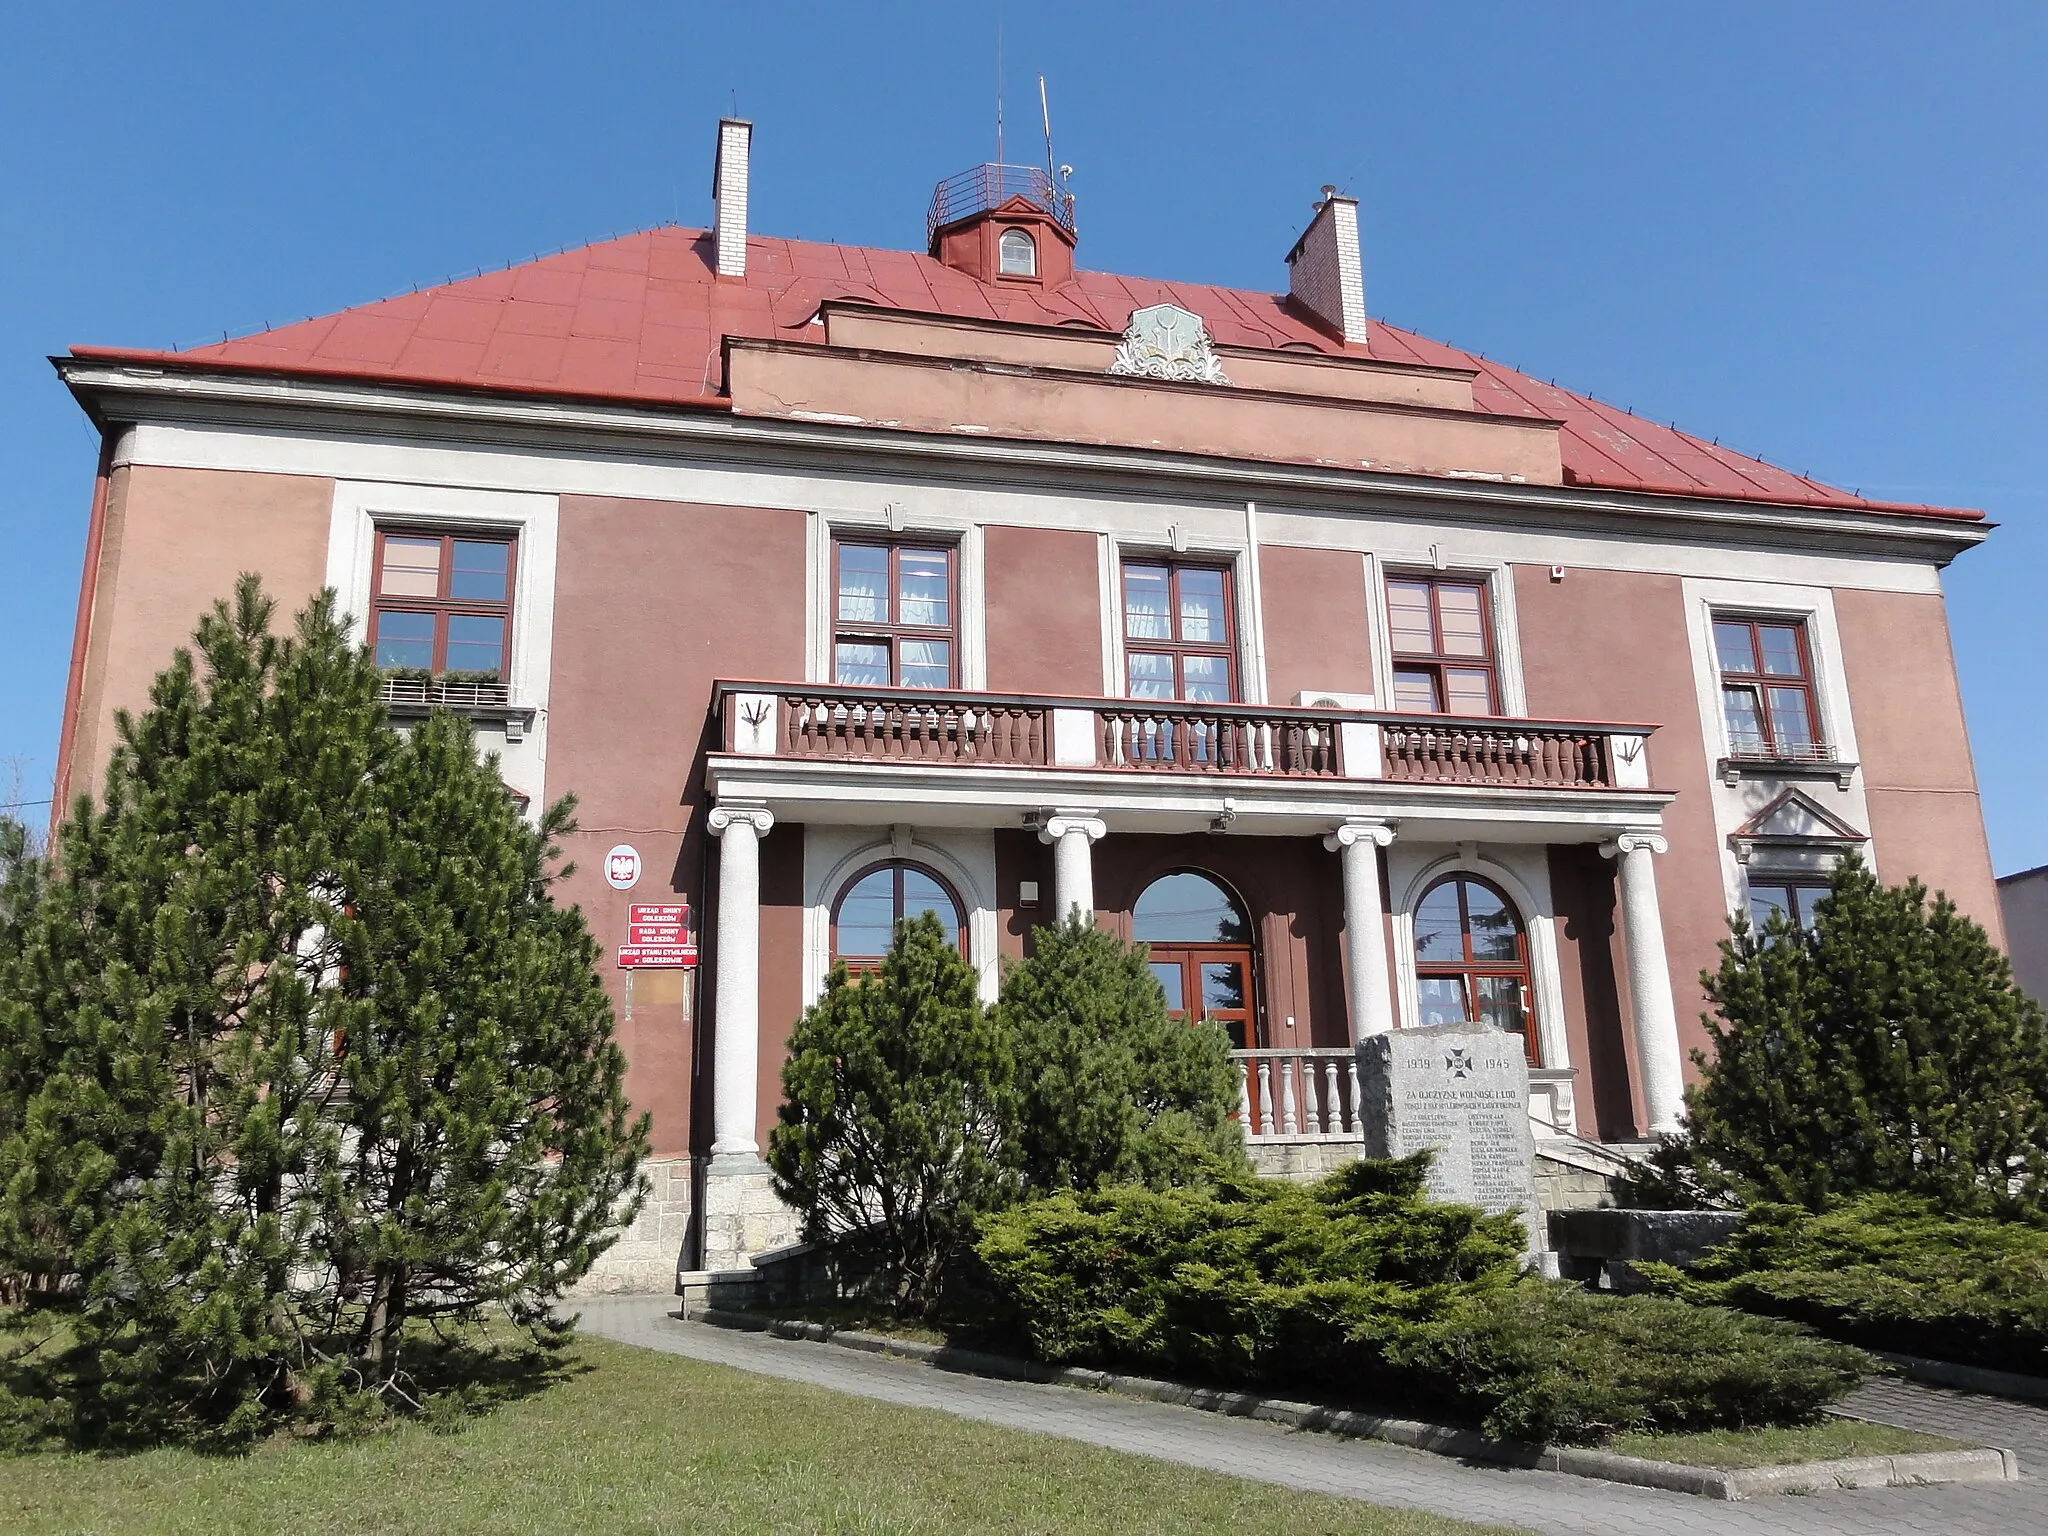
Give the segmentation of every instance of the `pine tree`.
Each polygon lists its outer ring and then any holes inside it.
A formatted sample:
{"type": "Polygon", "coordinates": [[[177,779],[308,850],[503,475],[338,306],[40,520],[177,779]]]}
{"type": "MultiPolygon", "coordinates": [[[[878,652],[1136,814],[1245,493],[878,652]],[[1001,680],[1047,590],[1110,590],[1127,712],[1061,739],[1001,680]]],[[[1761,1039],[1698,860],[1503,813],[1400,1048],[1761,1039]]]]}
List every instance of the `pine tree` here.
{"type": "Polygon", "coordinates": [[[536,832],[525,825],[462,720],[439,714],[409,734],[378,785],[384,814],[365,824],[351,851],[351,911],[340,932],[341,985],[353,1004],[340,1044],[347,1151],[336,1174],[330,1243],[339,1331],[380,1381],[392,1380],[407,1319],[472,1315],[489,1302],[532,1322],[610,1246],[609,1231],[637,1210],[646,1121],[632,1119],[623,1094],[624,1059],[611,1040],[610,1005],[595,970],[598,952],[577,911],[556,908],[547,896],[557,838],[573,829],[571,801],[557,802],[536,832]]]}
{"type": "Polygon", "coordinates": [[[459,723],[435,720],[404,740],[383,719],[378,673],[324,593],[281,638],[255,577],[245,577],[154,683],[147,712],[121,717],[100,805],[81,796],[62,826],[54,869],[0,967],[0,1105],[20,1097],[18,1123],[0,1128],[0,1271],[81,1294],[77,1331],[93,1364],[78,1429],[137,1435],[170,1426],[234,1440],[329,1401],[344,1373],[375,1388],[394,1381],[393,1341],[421,1288],[406,1289],[407,1263],[424,1261],[434,1308],[514,1298],[529,1312],[583,1270],[601,1241],[587,1216],[626,1195],[642,1141],[624,1122],[619,1059],[579,916],[546,903],[547,838],[517,821],[489,763],[476,762],[459,723]],[[384,1166],[421,1139],[405,1123],[427,1121],[459,1138],[465,1162],[437,1164],[394,1217],[377,1195],[384,1166]],[[498,1209],[422,1233],[497,1163],[498,1209]],[[371,1077],[382,1043],[411,1031],[434,1070],[371,1077]],[[364,1276],[399,1274],[376,1329],[362,1323],[376,1290],[364,1276]],[[404,876],[446,863],[443,884],[404,876]]]}
{"type": "Polygon", "coordinates": [[[806,1011],[792,1035],[782,1077],[785,1097],[767,1155],[781,1196],[803,1214],[805,1238],[867,1249],[891,1306],[921,1316],[937,1304],[945,1266],[972,1238],[972,1218],[1009,1200],[1017,1187],[1004,1144],[1013,1109],[1012,1060],[1005,1036],[979,1003],[973,971],[931,913],[901,921],[878,973],[857,978],[835,965],[821,999],[806,1011]]]}
{"type": "Polygon", "coordinates": [[[1738,916],[1717,972],[1702,978],[1717,1015],[1705,1020],[1716,1050],[1711,1060],[1695,1052],[1702,1079],[1689,1093],[1688,1134],[1665,1155],[1666,1166],[1688,1170],[1712,1190],[1821,1208],[1835,1198],[1882,1190],[1928,1197],[1952,1212],[2039,1213],[2048,1194],[2048,1033],[2040,1007],[2015,986],[2007,958],[1944,894],[1931,902],[1919,881],[1884,887],[1859,859],[1840,865],[1807,933],[1778,915],[1759,934],[1738,916]]]}
{"type": "Polygon", "coordinates": [[[1071,913],[1061,925],[1036,930],[1033,956],[1007,969],[996,1011],[1016,1057],[1019,1100],[1016,1136],[1019,1167],[1034,1193],[1133,1181],[1164,1188],[1216,1163],[1243,1166],[1242,1132],[1232,1119],[1237,1091],[1226,1038],[1218,1027],[1177,1023],[1167,1012],[1163,991],[1148,969],[1146,953],[1071,913]]]}

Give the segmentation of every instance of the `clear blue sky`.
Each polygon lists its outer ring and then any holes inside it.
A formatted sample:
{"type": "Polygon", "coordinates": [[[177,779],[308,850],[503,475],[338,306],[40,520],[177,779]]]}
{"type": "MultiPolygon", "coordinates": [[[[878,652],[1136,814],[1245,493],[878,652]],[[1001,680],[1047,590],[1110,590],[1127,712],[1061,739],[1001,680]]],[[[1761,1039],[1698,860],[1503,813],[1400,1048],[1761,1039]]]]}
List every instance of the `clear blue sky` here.
{"type": "Polygon", "coordinates": [[[1110,5],[441,4],[10,6],[0,20],[0,740],[0,760],[22,758],[26,796],[49,791],[94,461],[94,436],[42,359],[72,343],[189,344],[337,309],[473,269],[663,221],[706,223],[714,118],[735,106],[756,122],[753,226],[764,233],[914,248],[933,181],[992,155],[996,17],[1003,17],[1012,141],[1034,156],[1035,74],[1048,74],[1058,157],[1074,164],[1086,266],[1270,289],[1321,181],[1361,196],[1371,313],[1868,494],[1984,507],[2005,526],[1947,577],[1967,704],[1998,871],[2048,862],[2048,810],[2035,786],[2048,756],[2048,504],[2039,463],[2048,435],[2048,6],[2033,4],[1110,5]]]}

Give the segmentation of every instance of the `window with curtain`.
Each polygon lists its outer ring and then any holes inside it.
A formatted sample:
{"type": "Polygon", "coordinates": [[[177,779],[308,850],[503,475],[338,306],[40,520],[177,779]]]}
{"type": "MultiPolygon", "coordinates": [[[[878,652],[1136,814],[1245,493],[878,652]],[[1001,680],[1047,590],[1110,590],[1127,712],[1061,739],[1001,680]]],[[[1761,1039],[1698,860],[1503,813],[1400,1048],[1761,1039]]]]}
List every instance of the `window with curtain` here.
{"type": "Polygon", "coordinates": [[[1828,753],[1820,734],[1810,650],[1804,624],[1794,620],[1716,615],[1712,624],[1731,756],[1767,759],[1825,759],[1828,753]]]}
{"type": "Polygon", "coordinates": [[[1235,699],[1235,644],[1229,573],[1224,567],[1146,560],[1126,560],[1122,566],[1123,606],[1128,697],[1219,703],[1235,699]]]}
{"type": "Polygon", "coordinates": [[[1426,891],[1413,914],[1419,1021],[1423,1026],[1478,1021],[1522,1036],[1532,1066],[1538,1063],[1528,942],[1523,923],[1512,902],[1494,884],[1475,876],[1460,874],[1441,878],[1426,891]]]}
{"type": "Polygon", "coordinates": [[[834,681],[850,686],[946,689],[957,682],[957,651],[954,550],[947,545],[843,541],[834,544],[834,681]]]}
{"type": "Polygon", "coordinates": [[[375,664],[386,670],[411,670],[497,682],[507,682],[516,543],[509,537],[391,529],[377,531],[370,618],[375,664]]]}
{"type": "Polygon", "coordinates": [[[1499,703],[1492,629],[1484,581],[1394,576],[1386,582],[1395,709],[1401,711],[1476,716],[1498,713],[1499,703]]]}
{"type": "Polygon", "coordinates": [[[1004,231],[999,240],[999,271],[1001,275],[1036,276],[1036,247],[1034,237],[1025,230],[1012,228],[1004,231]]]}
{"type": "Polygon", "coordinates": [[[839,893],[832,910],[832,958],[857,971],[877,969],[893,940],[896,922],[928,911],[937,914],[949,941],[967,952],[963,907],[950,885],[934,872],[916,863],[892,861],[868,867],[849,880],[839,893]]]}

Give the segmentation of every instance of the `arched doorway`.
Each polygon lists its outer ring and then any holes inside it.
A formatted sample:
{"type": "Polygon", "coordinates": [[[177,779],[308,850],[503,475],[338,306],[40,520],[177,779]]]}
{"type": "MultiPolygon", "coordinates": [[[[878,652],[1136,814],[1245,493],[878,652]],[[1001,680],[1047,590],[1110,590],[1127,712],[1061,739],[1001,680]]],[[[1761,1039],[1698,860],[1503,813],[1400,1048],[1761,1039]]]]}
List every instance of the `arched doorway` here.
{"type": "Polygon", "coordinates": [[[1155,879],[1139,897],[1133,912],[1132,940],[1148,944],[1150,969],[1164,990],[1172,1016],[1191,1022],[1207,1020],[1221,1026],[1237,1050],[1258,1045],[1251,925],[1241,905],[1221,884],[1203,873],[1183,869],[1155,879]]]}
{"type": "Polygon", "coordinates": [[[1419,1022],[1425,1026],[1476,1021],[1522,1035],[1531,1065],[1540,1065],[1532,995],[1529,945],[1523,922],[1513,902],[1493,883],[1472,875],[1453,874],[1434,882],[1416,905],[1413,918],[1419,1022]]]}

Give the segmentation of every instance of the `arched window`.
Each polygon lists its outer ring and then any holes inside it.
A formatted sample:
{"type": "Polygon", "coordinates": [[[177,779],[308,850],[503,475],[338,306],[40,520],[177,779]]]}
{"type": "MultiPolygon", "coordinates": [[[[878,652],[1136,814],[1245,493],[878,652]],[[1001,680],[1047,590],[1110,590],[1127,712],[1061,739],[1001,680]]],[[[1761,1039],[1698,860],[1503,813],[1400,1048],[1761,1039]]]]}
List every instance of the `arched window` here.
{"type": "Polygon", "coordinates": [[[1420,1023],[1427,1025],[1477,1021],[1522,1035],[1532,1065],[1538,1063],[1527,936],[1516,908],[1498,888],[1481,878],[1458,873],[1439,880],[1425,892],[1413,915],[1420,1023]]]}
{"type": "Polygon", "coordinates": [[[919,865],[905,862],[889,862],[871,866],[855,875],[840,891],[832,912],[832,959],[845,961],[852,971],[876,969],[892,943],[896,921],[930,911],[937,915],[949,941],[966,950],[962,905],[950,886],[935,873],[919,865]]]}
{"type": "Polygon", "coordinates": [[[1205,1019],[1223,1028],[1236,1049],[1254,1045],[1256,1009],[1253,995],[1252,928],[1239,902],[1214,879],[1194,871],[1177,871],[1156,879],[1140,896],[1133,913],[1133,939],[1150,945],[1149,966],[1165,993],[1170,1013],[1191,1023],[1205,1019]]]}
{"type": "Polygon", "coordinates": [[[1003,275],[1036,276],[1036,246],[1032,235],[1023,229],[1012,228],[1004,231],[999,240],[999,272],[1003,275]]]}

